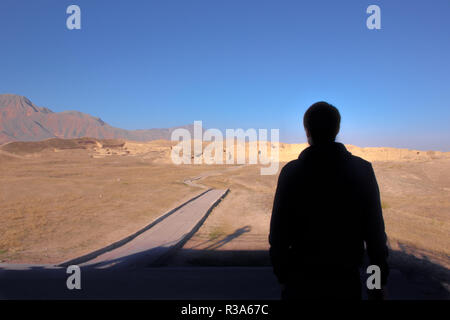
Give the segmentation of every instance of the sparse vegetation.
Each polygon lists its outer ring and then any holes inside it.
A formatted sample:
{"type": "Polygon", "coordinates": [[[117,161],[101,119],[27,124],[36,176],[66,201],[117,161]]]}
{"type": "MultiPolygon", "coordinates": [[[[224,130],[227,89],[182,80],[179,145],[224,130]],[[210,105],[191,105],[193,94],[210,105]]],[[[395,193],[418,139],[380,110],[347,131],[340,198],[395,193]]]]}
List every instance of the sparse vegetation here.
{"type": "MultiPolygon", "coordinates": [[[[392,166],[392,162],[377,162],[373,164],[382,195],[382,205],[387,234],[393,249],[397,249],[397,243],[408,243],[413,244],[411,251],[420,256],[420,252],[426,251],[428,259],[445,267],[450,268],[448,235],[450,231],[450,219],[447,214],[450,210],[450,202],[448,196],[442,193],[442,188],[450,185],[450,161],[445,160],[438,162],[404,162],[400,165],[392,166]]],[[[229,187],[231,191],[226,200],[217,207],[199,231],[184,247],[185,261],[181,257],[177,260],[189,263],[189,255],[195,255],[195,264],[203,261],[209,265],[211,261],[211,253],[207,251],[203,252],[199,249],[207,247],[212,243],[205,241],[216,226],[227,226],[227,230],[235,230],[247,225],[251,226],[251,230],[236,237],[216,250],[221,252],[225,255],[234,250],[250,250],[263,251],[268,249],[268,237],[272,203],[276,185],[277,176],[259,176],[259,168],[255,166],[246,166],[236,170],[230,171],[219,176],[211,176],[201,182],[206,185],[218,188],[229,187]]],[[[220,257],[219,253],[214,257],[220,257]]]]}
{"type": "Polygon", "coordinates": [[[72,149],[55,153],[51,150],[45,150],[33,157],[20,159],[15,158],[7,159],[1,157],[0,186],[0,216],[2,220],[0,227],[0,259],[10,263],[56,263],[85,254],[119,240],[138,230],[165,212],[199,193],[201,189],[178,182],[207,170],[218,170],[213,166],[204,167],[192,166],[178,166],[167,164],[152,164],[152,158],[114,156],[96,159],[89,158],[87,149],[72,149]]]}
{"type": "MultiPolygon", "coordinates": [[[[269,224],[277,176],[261,176],[259,166],[249,165],[239,167],[231,166],[173,165],[167,159],[171,144],[163,141],[150,143],[127,143],[121,147],[130,152],[129,156],[107,156],[99,153],[96,158],[91,158],[91,149],[68,149],[58,152],[47,148],[30,157],[24,151],[16,150],[13,158],[10,153],[0,152],[1,171],[0,198],[2,205],[0,209],[0,260],[8,262],[41,263],[55,263],[87,253],[123,238],[139,229],[161,214],[203,190],[194,185],[188,186],[183,181],[209,171],[216,174],[195,182],[214,188],[231,188],[228,197],[216,207],[200,229],[184,247],[198,253],[212,244],[219,244],[205,251],[205,259],[196,255],[197,261],[211,261],[211,251],[250,251],[267,252],[269,224]]],[[[387,234],[393,248],[399,243],[411,244],[411,255],[426,250],[428,259],[449,268],[450,201],[448,195],[450,188],[450,158],[441,157],[435,160],[381,161],[373,162],[381,193],[387,234]]],[[[283,158],[299,153],[294,148],[285,144],[283,158]]],[[[376,150],[369,154],[377,158],[376,150]]]]}
{"type": "Polygon", "coordinates": [[[222,227],[218,226],[216,226],[212,228],[212,229],[209,233],[209,240],[213,241],[225,235],[225,232],[222,227]]]}

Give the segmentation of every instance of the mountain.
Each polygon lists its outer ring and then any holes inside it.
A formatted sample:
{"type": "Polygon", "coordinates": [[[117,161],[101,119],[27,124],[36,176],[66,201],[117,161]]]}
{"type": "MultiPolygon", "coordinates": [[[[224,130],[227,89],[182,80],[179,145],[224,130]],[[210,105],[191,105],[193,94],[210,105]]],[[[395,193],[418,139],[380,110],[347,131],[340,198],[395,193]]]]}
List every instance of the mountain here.
{"type": "MultiPolygon", "coordinates": [[[[163,139],[170,140],[172,131],[180,127],[161,129],[135,130],[127,130],[113,127],[96,117],[76,111],[54,112],[47,108],[35,106],[32,102],[25,97],[11,94],[2,94],[0,97],[0,144],[13,141],[38,141],[51,138],[63,138],[68,139],[86,137],[101,139],[124,139],[138,141],[147,141],[163,139]]],[[[193,125],[181,126],[193,133],[193,125]]]]}

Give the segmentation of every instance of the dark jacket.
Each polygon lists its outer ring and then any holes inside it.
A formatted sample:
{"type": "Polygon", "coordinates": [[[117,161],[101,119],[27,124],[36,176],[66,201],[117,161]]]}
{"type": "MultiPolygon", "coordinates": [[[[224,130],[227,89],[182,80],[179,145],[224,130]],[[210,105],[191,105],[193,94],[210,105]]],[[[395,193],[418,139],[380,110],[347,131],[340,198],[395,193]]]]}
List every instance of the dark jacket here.
{"type": "Polygon", "coordinates": [[[330,143],[330,144],[310,146],[301,153],[298,159],[290,162],[284,166],[280,174],[274,202],[269,235],[270,253],[274,271],[280,283],[287,283],[298,274],[308,270],[308,276],[320,276],[311,274],[311,270],[323,270],[324,265],[332,271],[334,267],[344,269],[356,269],[361,267],[365,246],[365,242],[370,264],[378,265],[381,269],[382,284],[385,284],[389,271],[387,263],[388,249],[377,181],[371,164],[347,151],[342,143],[330,143]]]}

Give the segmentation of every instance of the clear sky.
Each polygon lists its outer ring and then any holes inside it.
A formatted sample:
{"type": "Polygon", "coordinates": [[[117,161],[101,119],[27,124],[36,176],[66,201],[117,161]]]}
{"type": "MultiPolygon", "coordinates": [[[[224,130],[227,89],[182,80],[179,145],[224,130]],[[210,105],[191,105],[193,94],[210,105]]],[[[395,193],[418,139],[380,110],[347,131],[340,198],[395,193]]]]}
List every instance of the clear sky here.
{"type": "Polygon", "coordinates": [[[202,119],[206,128],[279,128],[282,142],[305,142],[301,119],[306,108],[316,101],[325,100],[337,106],[343,116],[340,141],[361,146],[387,146],[450,151],[450,0],[367,1],[269,0],[42,0],[0,0],[0,93],[13,93],[26,96],[36,104],[56,111],[77,110],[100,117],[111,125],[128,129],[158,128],[189,124],[202,119]],[[72,4],[80,5],[82,30],[66,29],[66,8],[72,4]],[[381,30],[369,30],[366,26],[367,6],[375,4],[381,7],[381,30]]]}

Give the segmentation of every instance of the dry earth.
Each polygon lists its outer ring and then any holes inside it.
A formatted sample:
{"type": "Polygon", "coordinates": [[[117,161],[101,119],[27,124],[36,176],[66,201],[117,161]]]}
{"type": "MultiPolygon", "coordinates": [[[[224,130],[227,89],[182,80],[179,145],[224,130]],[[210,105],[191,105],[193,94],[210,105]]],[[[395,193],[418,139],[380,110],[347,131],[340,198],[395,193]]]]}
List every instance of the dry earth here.
{"type": "Polygon", "coordinates": [[[165,212],[199,193],[199,189],[182,183],[185,179],[209,170],[218,170],[213,166],[203,167],[189,166],[169,166],[157,162],[167,154],[160,154],[159,148],[164,145],[170,151],[170,142],[151,142],[152,148],[147,152],[143,151],[139,156],[124,156],[124,149],[116,142],[82,139],[78,140],[50,140],[45,143],[14,143],[2,146],[0,154],[0,203],[0,215],[2,222],[0,226],[0,261],[11,263],[56,263],[85,254],[121,239],[137,231],[165,212]]]}
{"type": "MultiPolygon", "coordinates": [[[[246,165],[229,170],[230,166],[190,165],[175,166],[171,163],[170,154],[173,143],[166,141],[156,141],[145,143],[124,141],[87,139],[65,140],[54,139],[40,142],[5,144],[0,149],[0,200],[2,204],[0,211],[0,262],[55,263],[87,253],[131,234],[171,208],[200,192],[201,188],[193,184],[184,183],[186,179],[202,176],[196,183],[210,187],[230,188],[230,194],[212,213],[200,230],[184,247],[174,261],[183,264],[214,264],[220,252],[253,252],[268,250],[267,238],[274,191],[276,186],[277,176],[261,176],[259,165],[246,165]]],[[[380,185],[387,232],[391,248],[439,265],[448,271],[450,264],[449,234],[450,230],[450,153],[387,148],[362,148],[347,146],[352,153],[372,162],[380,185]]],[[[306,145],[280,144],[280,160],[286,162],[295,158],[306,145]]],[[[247,254],[246,259],[251,261],[252,256],[247,254]]]]}

